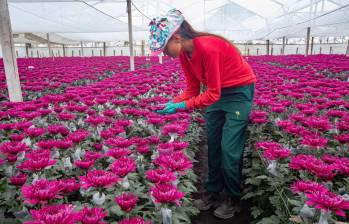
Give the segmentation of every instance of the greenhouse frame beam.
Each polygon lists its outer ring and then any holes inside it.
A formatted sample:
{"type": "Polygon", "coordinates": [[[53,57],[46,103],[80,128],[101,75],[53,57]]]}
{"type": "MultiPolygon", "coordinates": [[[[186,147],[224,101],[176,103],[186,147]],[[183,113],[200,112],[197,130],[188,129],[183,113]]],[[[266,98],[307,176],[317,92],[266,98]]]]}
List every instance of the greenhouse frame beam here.
{"type": "Polygon", "coordinates": [[[22,102],[23,100],[17,64],[12,32],[11,24],[10,20],[8,4],[7,0],[0,0],[0,44],[2,47],[3,60],[6,79],[7,86],[8,90],[9,98],[11,102],[22,102]]]}
{"type": "Polygon", "coordinates": [[[285,11],[288,12],[284,14],[276,17],[273,19],[276,19],[291,15],[292,14],[294,14],[305,8],[309,7],[318,3],[324,0],[314,0],[313,2],[302,6],[295,9],[291,11],[287,11],[289,12],[285,11]]]}
{"type": "Polygon", "coordinates": [[[342,6],[344,5],[334,0],[327,0],[327,1],[332,3],[338,6],[342,6]]]}
{"type": "Polygon", "coordinates": [[[346,56],[348,56],[349,58],[349,38],[347,42],[346,56]]]}

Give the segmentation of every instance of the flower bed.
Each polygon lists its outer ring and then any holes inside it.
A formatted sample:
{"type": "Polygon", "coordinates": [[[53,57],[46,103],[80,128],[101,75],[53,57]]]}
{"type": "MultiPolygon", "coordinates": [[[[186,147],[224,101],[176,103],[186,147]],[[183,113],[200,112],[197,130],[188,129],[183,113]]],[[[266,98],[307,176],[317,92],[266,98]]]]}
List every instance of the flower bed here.
{"type": "Polygon", "coordinates": [[[244,198],[252,201],[252,215],[257,223],[331,223],[348,220],[349,200],[349,161],[348,157],[349,131],[349,84],[346,80],[349,69],[349,59],[339,55],[329,56],[320,55],[308,57],[299,56],[271,57],[250,57],[249,60],[257,74],[259,80],[257,84],[254,110],[251,115],[249,147],[255,150],[247,152],[251,158],[247,167],[244,172],[247,177],[245,182],[247,186],[244,198]],[[331,58],[334,65],[338,65],[337,70],[333,67],[331,58]]]}
{"type": "MultiPolygon", "coordinates": [[[[167,61],[165,65],[107,76],[98,81],[92,74],[90,83],[67,85],[60,95],[47,92],[37,99],[20,104],[4,102],[0,105],[0,142],[1,159],[0,206],[5,218],[30,223],[160,223],[172,218],[173,223],[190,223],[190,217],[198,212],[192,205],[191,194],[196,191],[193,184],[196,177],[192,170],[194,154],[197,149],[203,121],[200,114],[183,112],[164,116],[153,113],[159,103],[165,103],[186,86],[177,61],[167,61]]],[[[331,223],[348,219],[349,163],[348,157],[349,131],[349,107],[348,59],[339,55],[302,57],[304,56],[251,57],[247,58],[258,76],[254,109],[251,115],[251,121],[245,168],[245,198],[251,202],[251,214],[256,223],[331,223]]]]}
{"type": "Polygon", "coordinates": [[[201,130],[199,123],[201,115],[194,113],[180,112],[174,115],[159,115],[153,112],[158,108],[157,104],[167,102],[170,96],[174,96],[184,84],[183,77],[178,74],[178,64],[167,63],[167,66],[154,66],[150,69],[145,69],[113,76],[87,86],[68,86],[63,94],[48,94],[38,99],[21,103],[2,102],[0,114],[0,131],[1,171],[0,196],[1,212],[7,221],[33,223],[160,223],[170,219],[175,223],[189,223],[192,215],[197,213],[190,196],[196,190],[193,184],[196,177],[192,170],[193,161],[201,130]]]}

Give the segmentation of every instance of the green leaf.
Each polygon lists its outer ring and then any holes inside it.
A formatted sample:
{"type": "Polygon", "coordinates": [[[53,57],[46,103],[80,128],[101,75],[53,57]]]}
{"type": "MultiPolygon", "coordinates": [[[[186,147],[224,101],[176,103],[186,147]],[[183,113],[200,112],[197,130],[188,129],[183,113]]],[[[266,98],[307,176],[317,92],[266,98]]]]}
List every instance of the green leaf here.
{"type": "Polygon", "coordinates": [[[124,214],[124,212],[118,207],[120,206],[115,205],[114,207],[113,205],[110,209],[110,210],[112,213],[117,215],[118,216],[123,216],[124,214]]]}
{"type": "Polygon", "coordinates": [[[296,206],[297,207],[302,207],[302,202],[297,200],[289,199],[288,198],[288,202],[292,205],[296,206]]]}
{"type": "Polygon", "coordinates": [[[251,208],[251,215],[255,218],[256,218],[261,215],[264,211],[264,210],[258,207],[254,206],[252,207],[251,208]]]}
{"type": "Polygon", "coordinates": [[[272,215],[274,216],[264,218],[260,221],[256,223],[258,224],[278,224],[280,223],[280,219],[276,216],[272,215]]]}

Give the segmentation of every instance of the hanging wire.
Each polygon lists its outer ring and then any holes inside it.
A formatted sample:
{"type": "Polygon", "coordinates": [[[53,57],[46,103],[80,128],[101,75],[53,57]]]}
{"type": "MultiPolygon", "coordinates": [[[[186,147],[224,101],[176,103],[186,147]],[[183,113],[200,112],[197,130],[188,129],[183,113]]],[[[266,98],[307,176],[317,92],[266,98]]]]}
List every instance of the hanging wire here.
{"type": "Polygon", "coordinates": [[[301,22],[286,26],[282,27],[279,27],[274,29],[259,39],[263,39],[268,36],[272,33],[278,30],[283,29],[297,25],[299,25],[316,20],[317,19],[332,13],[340,10],[349,6],[349,4],[345,4],[347,5],[344,5],[338,8],[333,10],[320,15],[315,17],[301,22]]]}
{"type": "Polygon", "coordinates": [[[109,17],[120,22],[124,22],[117,18],[123,15],[125,14],[123,14],[117,17],[111,16],[113,15],[108,14],[101,10],[97,8],[83,0],[75,0],[75,1],[83,3],[89,7],[92,8],[97,11],[103,14],[104,15],[109,17]]]}
{"type": "Polygon", "coordinates": [[[52,20],[49,18],[44,17],[36,14],[32,12],[21,8],[16,6],[13,4],[9,6],[17,9],[26,13],[34,16],[39,18],[43,20],[49,21],[56,24],[65,27],[63,26],[67,26],[75,29],[76,30],[81,30],[80,27],[72,25],[73,24],[65,24],[52,20]]]}
{"type": "Polygon", "coordinates": [[[150,17],[146,15],[140,10],[139,9],[133,2],[132,0],[130,1],[131,3],[139,13],[145,17],[150,20],[152,20],[152,18],[150,18],[150,17]]]}

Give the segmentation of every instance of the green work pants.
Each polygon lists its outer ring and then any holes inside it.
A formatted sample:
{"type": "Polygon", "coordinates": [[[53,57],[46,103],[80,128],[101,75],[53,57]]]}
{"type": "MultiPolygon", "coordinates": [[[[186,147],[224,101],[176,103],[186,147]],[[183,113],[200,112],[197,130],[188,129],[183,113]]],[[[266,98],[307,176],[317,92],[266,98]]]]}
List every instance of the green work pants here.
{"type": "Polygon", "coordinates": [[[253,100],[254,92],[254,84],[250,84],[241,87],[227,88],[222,89],[221,94],[221,98],[215,103],[207,108],[205,116],[206,118],[208,133],[208,178],[206,182],[205,187],[208,192],[220,192],[224,190],[226,194],[235,200],[240,200],[242,195],[241,182],[242,159],[244,146],[246,138],[246,131],[253,100]]]}

